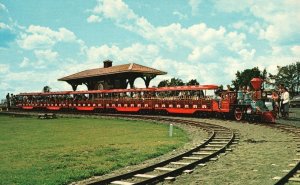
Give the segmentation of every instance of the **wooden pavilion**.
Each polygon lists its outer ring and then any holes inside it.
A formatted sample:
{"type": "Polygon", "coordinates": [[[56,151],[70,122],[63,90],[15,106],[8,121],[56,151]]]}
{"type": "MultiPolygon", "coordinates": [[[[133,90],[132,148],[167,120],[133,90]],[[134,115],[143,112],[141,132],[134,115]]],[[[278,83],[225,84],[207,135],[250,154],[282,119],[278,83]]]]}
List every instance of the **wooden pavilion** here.
{"type": "Polygon", "coordinates": [[[150,81],[158,75],[163,75],[168,73],[141,65],[133,63],[127,64],[122,65],[112,66],[112,61],[107,60],[103,62],[105,67],[100,68],[85,70],[71,75],[58,79],[60,81],[65,81],[71,85],[73,90],[76,91],[78,85],[85,84],[89,90],[115,89],[126,89],[129,83],[130,88],[134,88],[134,81],[138,78],[142,78],[144,81],[147,88],[149,87],[150,81]]]}

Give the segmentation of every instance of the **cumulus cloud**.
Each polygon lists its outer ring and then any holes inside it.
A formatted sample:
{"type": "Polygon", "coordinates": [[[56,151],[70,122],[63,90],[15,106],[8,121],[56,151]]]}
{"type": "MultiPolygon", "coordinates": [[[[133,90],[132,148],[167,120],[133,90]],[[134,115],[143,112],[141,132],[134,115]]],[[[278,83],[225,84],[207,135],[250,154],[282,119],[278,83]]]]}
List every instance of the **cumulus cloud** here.
{"type": "Polygon", "coordinates": [[[49,49],[45,50],[36,50],[34,51],[35,55],[36,56],[38,60],[53,61],[55,61],[57,59],[58,55],[58,53],[53,51],[49,49]]]}
{"type": "Polygon", "coordinates": [[[191,61],[197,61],[200,57],[200,50],[203,50],[202,53],[208,54],[209,52],[208,48],[215,48],[214,45],[219,45],[237,53],[238,55],[245,54],[244,50],[248,51],[248,53],[253,53],[252,51],[245,42],[246,38],[245,34],[234,32],[227,32],[223,26],[216,29],[210,28],[204,23],[195,24],[189,27],[182,27],[182,25],[178,23],[173,23],[166,26],[155,27],[146,19],[137,15],[121,0],[115,2],[103,0],[104,1],[99,1],[93,12],[102,17],[115,21],[116,25],[133,32],[136,33],[144,38],[148,41],[157,44],[161,47],[166,47],[172,50],[181,47],[189,48],[191,52],[187,58],[191,61]],[[117,9],[123,13],[113,14],[110,11],[114,6],[120,7],[117,9]],[[114,4],[117,2],[118,5],[114,4]]]}
{"type": "Polygon", "coordinates": [[[5,64],[0,64],[0,74],[3,73],[5,73],[9,71],[9,65],[5,64]]]}
{"type": "Polygon", "coordinates": [[[139,43],[135,43],[128,47],[122,48],[117,47],[119,46],[114,45],[110,46],[106,45],[98,46],[100,47],[93,46],[87,49],[86,51],[87,59],[88,63],[102,62],[103,60],[110,59],[119,63],[128,63],[132,62],[136,63],[140,63],[142,62],[146,64],[151,64],[153,58],[154,58],[159,55],[159,50],[157,46],[153,45],[143,45],[139,43]]]}
{"type": "MultiPolygon", "coordinates": [[[[286,40],[293,40],[300,37],[300,29],[298,25],[300,21],[300,16],[299,12],[300,6],[300,2],[296,0],[287,0],[289,1],[282,0],[274,2],[274,1],[263,0],[261,1],[248,1],[242,2],[234,0],[219,0],[215,2],[215,6],[218,11],[229,13],[236,12],[241,12],[243,11],[253,15],[260,23],[256,21],[253,23],[248,23],[248,28],[252,30],[248,31],[258,35],[260,39],[264,39],[274,43],[283,42],[286,40]]],[[[246,26],[241,24],[241,21],[239,24],[235,24],[234,27],[242,27],[246,28],[246,26]]]]}
{"type": "Polygon", "coordinates": [[[98,16],[96,15],[91,15],[87,18],[87,22],[90,23],[102,22],[101,21],[102,19],[98,16]]]}
{"type": "Polygon", "coordinates": [[[59,28],[59,30],[55,31],[47,27],[38,26],[34,25],[30,25],[28,29],[26,29],[25,33],[22,33],[17,41],[17,42],[21,48],[25,49],[30,50],[38,48],[43,48],[45,49],[50,48],[56,44],[58,42],[76,42],[76,38],[75,34],[71,31],[65,28],[59,28]]]}
{"type": "Polygon", "coordinates": [[[19,65],[19,67],[23,68],[29,66],[30,64],[30,60],[26,57],[24,57],[22,61],[19,65]]]}

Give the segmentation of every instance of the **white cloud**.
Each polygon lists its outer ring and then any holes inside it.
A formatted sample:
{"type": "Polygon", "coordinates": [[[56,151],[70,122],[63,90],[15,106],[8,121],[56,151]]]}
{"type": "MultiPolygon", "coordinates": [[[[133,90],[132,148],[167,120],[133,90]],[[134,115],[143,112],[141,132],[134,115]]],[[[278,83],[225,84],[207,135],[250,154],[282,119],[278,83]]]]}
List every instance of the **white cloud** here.
{"type": "Polygon", "coordinates": [[[46,27],[32,25],[30,25],[26,32],[21,34],[20,38],[17,41],[19,45],[21,48],[29,50],[34,49],[41,49],[41,48],[45,49],[50,48],[56,44],[58,42],[76,42],[76,37],[74,33],[69,30],[65,28],[59,28],[58,32],[46,27]]]}
{"type": "MultiPolygon", "coordinates": [[[[230,13],[233,12],[244,12],[248,14],[250,13],[260,21],[259,25],[256,20],[254,23],[249,23],[249,32],[256,33],[260,39],[265,39],[271,42],[281,42],[287,39],[294,39],[300,36],[300,27],[299,29],[300,16],[299,12],[300,6],[300,2],[297,0],[279,0],[275,2],[267,0],[255,1],[243,1],[243,2],[236,0],[219,0],[215,2],[215,6],[218,11],[230,13]]],[[[241,27],[241,24],[235,24],[235,27],[241,27]]]]}
{"type": "Polygon", "coordinates": [[[239,21],[232,24],[232,26],[233,28],[238,29],[244,29],[242,30],[248,29],[248,27],[244,21],[239,21]]]}
{"type": "Polygon", "coordinates": [[[7,24],[0,22],[0,31],[1,29],[12,30],[11,26],[7,25],[7,24]]]}
{"type": "Polygon", "coordinates": [[[101,22],[102,20],[99,16],[95,15],[92,15],[88,17],[87,20],[88,23],[92,23],[101,22]]]}
{"type": "Polygon", "coordinates": [[[0,12],[2,10],[8,12],[8,10],[4,4],[0,3],[0,12]]]}
{"type": "Polygon", "coordinates": [[[300,57],[300,45],[294,45],[296,46],[292,46],[291,49],[292,52],[294,56],[300,57]]]}
{"type": "Polygon", "coordinates": [[[201,0],[189,0],[188,3],[190,6],[192,10],[192,15],[196,15],[198,13],[198,9],[201,2],[201,0]]]}
{"type": "Polygon", "coordinates": [[[30,64],[30,60],[26,57],[24,57],[22,61],[19,66],[19,67],[23,68],[29,66],[30,64]]]}
{"type": "Polygon", "coordinates": [[[111,1],[103,1],[99,1],[93,12],[100,16],[104,18],[112,19],[116,24],[118,26],[138,34],[147,40],[153,42],[161,47],[166,47],[174,51],[174,50],[182,47],[187,48],[192,51],[189,55],[189,60],[194,61],[198,60],[200,56],[200,50],[194,48],[203,48],[208,47],[205,52],[203,50],[201,55],[204,53],[209,53],[208,48],[216,48],[213,46],[217,45],[228,49],[239,54],[245,54],[245,50],[246,51],[251,54],[252,50],[245,42],[246,38],[245,34],[241,33],[233,32],[226,33],[226,29],[223,27],[219,27],[218,29],[210,28],[204,23],[196,24],[186,28],[182,27],[180,23],[173,23],[166,26],[156,27],[149,23],[147,19],[138,16],[123,2],[121,0],[117,1],[119,5],[119,11],[124,13],[116,14],[104,13],[104,8],[106,11],[110,10],[115,6],[115,2],[111,1]]]}
{"type": "Polygon", "coordinates": [[[121,20],[122,19],[131,19],[135,18],[136,15],[134,14],[132,10],[130,10],[127,4],[126,4],[121,0],[113,0],[115,1],[107,0],[98,0],[98,5],[94,8],[92,12],[96,14],[103,14],[105,17],[115,19],[121,20]]]}
{"type": "Polygon", "coordinates": [[[173,11],[173,15],[177,16],[180,20],[187,19],[187,15],[182,13],[178,11],[173,11]]]}
{"type": "Polygon", "coordinates": [[[197,47],[193,49],[192,53],[189,54],[188,59],[190,61],[200,61],[201,58],[211,55],[213,53],[214,49],[211,45],[209,45],[202,48],[198,47],[197,47]]]}
{"type": "Polygon", "coordinates": [[[49,49],[45,50],[36,50],[34,51],[35,55],[36,56],[38,60],[51,61],[55,61],[57,59],[58,55],[58,53],[53,51],[49,49]]]}
{"type": "Polygon", "coordinates": [[[5,64],[0,64],[0,74],[3,73],[7,73],[9,70],[9,65],[5,64]]]}
{"type": "Polygon", "coordinates": [[[153,58],[159,55],[159,50],[157,46],[153,45],[144,45],[137,43],[135,43],[128,47],[124,48],[118,48],[120,47],[114,45],[110,46],[106,45],[103,45],[99,47],[92,46],[86,50],[87,59],[88,63],[92,63],[101,62],[104,60],[109,59],[114,61],[118,63],[118,64],[123,63],[131,63],[129,62],[151,64],[153,58]]]}

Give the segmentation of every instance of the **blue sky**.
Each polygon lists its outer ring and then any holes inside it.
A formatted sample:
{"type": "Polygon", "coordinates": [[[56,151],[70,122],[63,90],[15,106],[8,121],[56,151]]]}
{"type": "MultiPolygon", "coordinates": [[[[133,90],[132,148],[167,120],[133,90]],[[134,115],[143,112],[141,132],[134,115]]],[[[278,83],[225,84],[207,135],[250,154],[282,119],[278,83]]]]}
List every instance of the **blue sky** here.
{"type": "MultiPolygon", "coordinates": [[[[299,61],[300,55],[300,0],[277,0],[273,1],[265,0],[256,1],[224,0],[207,1],[203,0],[168,0],[164,1],[156,0],[149,1],[145,0],[67,0],[63,1],[29,0],[0,0],[0,99],[8,92],[15,93],[33,91],[41,91],[45,85],[51,86],[52,90],[72,90],[66,82],[58,82],[57,79],[70,74],[84,70],[103,66],[102,61],[109,59],[114,61],[113,65],[125,64],[133,62],[152,67],[168,72],[168,75],[158,77],[149,85],[156,85],[161,80],[175,77],[185,80],[196,79],[202,84],[230,84],[237,71],[258,66],[261,70],[265,68],[271,73],[276,73],[277,66],[287,65],[299,61]]],[[[142,88],[142,80],[138,79],[135,83],[142,88]]],[[[85,89],[84,85],[79,89],[85,89]]]]}

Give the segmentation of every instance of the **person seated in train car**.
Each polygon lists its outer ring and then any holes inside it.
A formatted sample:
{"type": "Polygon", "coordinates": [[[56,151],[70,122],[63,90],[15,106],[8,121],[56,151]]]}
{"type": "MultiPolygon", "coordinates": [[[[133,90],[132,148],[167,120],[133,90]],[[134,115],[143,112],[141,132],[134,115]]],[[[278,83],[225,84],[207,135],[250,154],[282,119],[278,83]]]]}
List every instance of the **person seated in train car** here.
{"type": "Polygon", "coordinates": [[[135,99],[139,98],[138,97],[138,96],[137,92],[133,92],[132,94],[132,98],[135,99]]]}
{"type": "Polygon", "coordinates": [[[230,92],[235,90],[229,86],[231,85],[227,85],[227,90],[225,91],[230,92]]]}
{"type": "Polygon", "coordinates": [[[199,100],[200,96],[200,95],[199,91],[195,91],[193,94],[193,95],[192,99],[195,100],[199,100]]]}
{"type": "Polygon", "coordinates": [[[200,93],[199,96],[200,98],[204,98],[205,96],[204,92],[205,91],[201,90],[198,92],[200,93]]]}
{"type": "Polygon", "coordinates": [[[248,105],[249,104],[251,103],[252,99],[251,100],[252,94],[252,93],[249,86],[245,87],[244,88],[244,103],[248,105]]]}
{"type": "Polygon", "coordinates": [[[218,102],[218,108],[221,109],[222,105],[222,96],[221,95],[222,93],[220,89],[219,89],[215,91],[213,98],[215,100],[218,102]]]}
{"type": "Polygon", "coordinates": [[[145,92],[140,92],[140,99],[144,101],[146,97],[146,96],[145,92]]]}
{"type": "Polygon", "coordinates": [[[242,86],[239,86],[239,88],[237,92],[237,98],[238,104],[243,104],[244,96],[243,90],[242,86]]]}
{"type": "Polygon", "coordinates": [[[179,91],[178,97],[179,99],[183,99],[185,92],[183,91],[179,91]]]}
{"type": "Polygon", "coordinates": [[[187,97],[185,97],[189,100],[193,98],[192,97],[194,93],[194,91],[187,91],[187,97]]]}
{"type": "Polygon", "coordinates": [[[122,92],[118,93],[118,97],[119,99],[123,99],[124,98],[124,94],[125,93],[122,92]]]}

